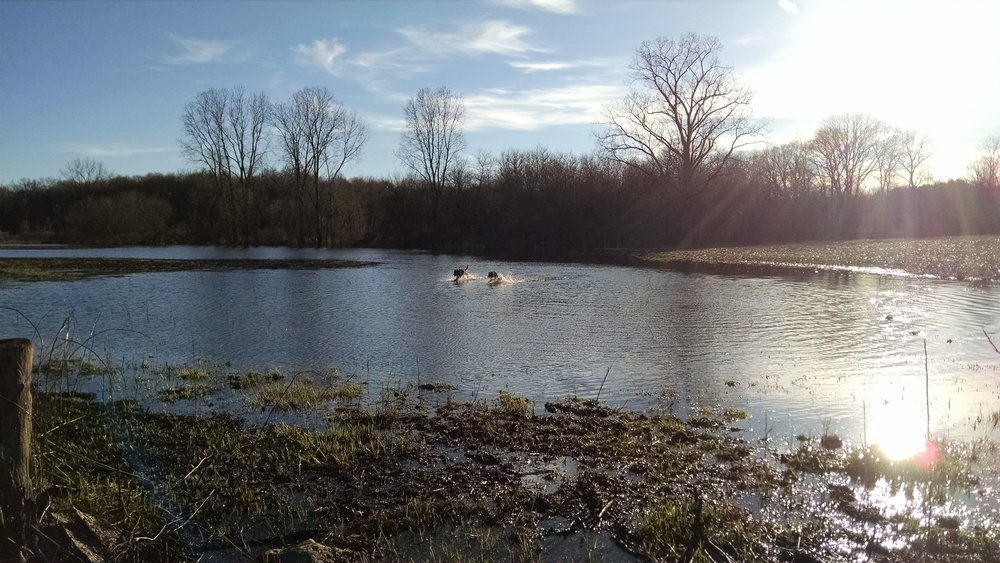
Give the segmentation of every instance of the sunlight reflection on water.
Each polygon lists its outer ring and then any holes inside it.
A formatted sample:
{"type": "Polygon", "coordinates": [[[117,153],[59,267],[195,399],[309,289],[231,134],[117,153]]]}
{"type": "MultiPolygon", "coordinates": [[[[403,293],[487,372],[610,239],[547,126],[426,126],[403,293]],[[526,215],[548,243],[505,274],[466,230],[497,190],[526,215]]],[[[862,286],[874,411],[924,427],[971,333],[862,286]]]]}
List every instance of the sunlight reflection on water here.
{"type": "MultiPolygon", "coordinates": [[[[1000,333],[1000,291],[941,280],[828,271],[751,277],[675,272],[596,265],[515,262],[392,251],[357,250],[185,248],[0,250],[0,255],[150,256],[164,258],[339,258],[380,261],[374,268],[309,271],[272,270],[146,274],[61,283],[5,284],[0,304],[15,307],[38,325],[41,337],[49,338],[72,311],[78,334],[113,329],[90,342],[92,348],[119,361],[163,363],[231,362],[234,369],[325,369],[333,365],[375,388],[398,381],[438,381],[456,386],[455,397],[488,396],[501,389],[532,398],[537,404],[571,395],[594,397],[641,410],[671,396],[682,415],[689,406],[731,405],[747,409],[750,418],[742,425],[754,439],[766,431],[786,441],[799,433],[816,434],[826,425],[851,445],[875,441],[898,456],[914,448],[926,429],[923,343],[927,341],[931,392],[931,432],[958,439],[992,432],[988,420],[1000,397],[1000,359],[983,339],[982,330],[1000,333]],[[486,271],[502,271],[520,283],[488,285],[486,271]],[[475,279],[456,285],[449,273],[468,264],[475,279]]],[[[31,334],[32,328],[14,313],[0,315],[0,328],[6,334],[31,334]]]]}

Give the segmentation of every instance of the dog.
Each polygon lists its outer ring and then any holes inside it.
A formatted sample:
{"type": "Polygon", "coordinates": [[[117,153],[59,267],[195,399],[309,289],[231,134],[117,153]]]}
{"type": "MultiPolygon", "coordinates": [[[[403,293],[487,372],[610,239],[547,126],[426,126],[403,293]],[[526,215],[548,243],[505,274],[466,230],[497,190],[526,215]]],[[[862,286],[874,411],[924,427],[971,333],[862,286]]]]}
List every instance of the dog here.
{"type": "Polygon", "coordinates": [[[488,277],[489,281],[496,281],[500,279],[500,275],[496,272],[495,271],[491,271],[488,273],[488,277]]]}
{"type": "Polygon", "coordinates": [[[468,266],[464,269],[456,269],[452,272],[455,278],[454,282],[458,282],[462,280],[467,279],[471,276],[468,271],[468,266]]]}

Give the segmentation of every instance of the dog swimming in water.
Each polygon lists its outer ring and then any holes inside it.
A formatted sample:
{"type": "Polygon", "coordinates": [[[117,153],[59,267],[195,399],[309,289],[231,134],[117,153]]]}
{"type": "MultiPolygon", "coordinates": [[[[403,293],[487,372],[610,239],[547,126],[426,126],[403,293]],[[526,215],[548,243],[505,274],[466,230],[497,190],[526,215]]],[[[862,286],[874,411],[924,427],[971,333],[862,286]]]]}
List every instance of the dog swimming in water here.
{"type": "Polygon", "coordinates": [[[454,281],[457,282],[466,280],[471,279],[471,275],[468,271],[468,266],[464,269],[455,269],[453,272],[454,277],[454,281]]]}
{"type": "Polygon", "coordinates": [[[489,271],[488,276],[487,284],[494,285],[513,282],[513,279],[495,271],[489,271]]]}

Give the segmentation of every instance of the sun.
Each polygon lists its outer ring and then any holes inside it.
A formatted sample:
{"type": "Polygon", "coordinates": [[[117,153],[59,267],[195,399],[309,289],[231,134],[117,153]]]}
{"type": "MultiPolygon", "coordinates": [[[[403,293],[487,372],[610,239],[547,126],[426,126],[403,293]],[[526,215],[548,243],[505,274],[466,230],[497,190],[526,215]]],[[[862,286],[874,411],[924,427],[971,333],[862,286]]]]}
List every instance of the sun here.
{"type": "Polygon", "coordinates": [[[867,407],[866,439],[867,443],[878,447],[887,458],[896,461],[913,458],[915,456],[922,456],[927,453],[926,416],[923,403],[913,398],[909,400],[898,398],[886,403],[883,399],[879,398],[875,401],[876,407],[867,407]]]}

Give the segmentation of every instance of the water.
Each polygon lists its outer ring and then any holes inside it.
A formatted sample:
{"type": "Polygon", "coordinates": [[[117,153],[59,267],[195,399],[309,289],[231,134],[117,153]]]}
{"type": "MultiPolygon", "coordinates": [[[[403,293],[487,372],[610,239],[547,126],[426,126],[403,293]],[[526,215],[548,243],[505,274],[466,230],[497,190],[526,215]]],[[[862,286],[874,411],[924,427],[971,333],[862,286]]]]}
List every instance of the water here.
{"type": "Polygon", "coordinates": [[[378,261],[375,267],[312,271],[272,270],[138,274],[68,282],[0,283],[0,328],[0,337],[33,336],[32,322],[48,343],[70,317],[73,339],[120,365],[154,364],[230,363],[233,369],[280,369],[288,372],[336,367],[373,388],[396,383],[437,382],[455,384],[457,398],[490,398],[500,389],[530,397],[538,405],[573,394],[639,410],[666,404],[683,416],[700,407],[726,406],[747,409],[749,420],[737,423],[749,435],[791,442],[796,434],[838,433],[847,443],[920,441],[927,427],[926,398],[929,392],[931,432],[954,438],[999,437],[988,417],[1000,408],[1000,359],[982,333],[1000,336],[1000,288],[973,288],[963,283],[923,278],[826,271],[790,276],[750,277],[662,271],[617,266],[489,261],[478,258],[376,250],[233,249],[176,247],[107,249],[0,249],[0,256],[99,256],[169,258],[340,258],[378,261]],[[476,279],[455,284],[450,272],[468,264],[476,279]],[[488,284],[486,271],[501,272],[514,283],[488,284]],[[925,387],[925,341],[930,385],[925,387]]]}

